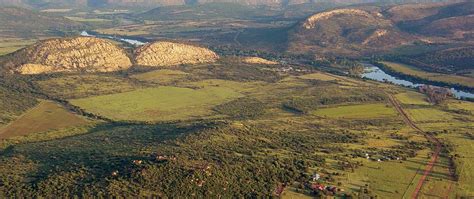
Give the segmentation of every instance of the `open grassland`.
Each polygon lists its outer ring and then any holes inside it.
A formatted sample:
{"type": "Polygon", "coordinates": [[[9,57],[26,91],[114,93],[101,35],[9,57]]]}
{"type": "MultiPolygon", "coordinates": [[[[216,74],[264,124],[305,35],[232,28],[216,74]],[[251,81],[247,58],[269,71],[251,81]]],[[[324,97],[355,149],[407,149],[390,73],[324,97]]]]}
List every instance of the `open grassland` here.
{"type": "Polygon", "coordinates": [[[326,108],[322,108],[314,111],[313,114],[326,117],[333,118],[359,119],[366,118],[379,118],[392,117],[397,115],[393,108],[385,104],[364,104],[362,105],[351,105],[334,107],[326,108]]]}
{"type": "Polygon", "coordinates": [[[363,160],[364,166],[359,168],[353,173],[348,173],[347,177],[347,188],[350,189],[356,190],[368,184],[376,194],[382,198],[409,198],[419,179],[422,175],[422,171],[429,160],[427,157],[428,151],[424,150],[419,152],[417,156],[401,163],[397,161],[380,162],[363,160]]]}
{"type": "Polygon", "coordinates": [[[474,87],[474,78],[462,76],[437,73],[428,72],[417,69],[411,66],[410,66],[403,64],[391,62],[380,62],[387,66],[391,69],[397,72],[398,72],[411,76],[413,76],[432,81],[436,81],[441,82],[452,84],[459,84],[464,86],[473,87],[474,87]]]}
{"type": "MultiPolygon", "coordinates": [[[[435,128],[432,118],[423,124],[434,126],[429,131],[443,129],[448,122],[461,126],[460,114],[424,102],[421,95],[398,87],[320,73],[316,73],[305,76],[280,75],[252,66],[242,67],[225,62],[212,65],[183,66],[177,70],[159,70],[138,74],[130,70],[131,76],[114,75],[91,78],[92,85],[104,85],[101,89],[86,94],[91,96],[69,101],[89,112],[120,121],[32,134],[28,136],[11,138],[3,142],[0,153],[0,179],[6,179],[6,189],[0,189],[0,193],[22,193],[27,196],[64,195],[81,194],[85,197],[92,195],[119,195],[133,197],[161,196],[184,198],[205,193],[211,198],[238,198],[271,196],[280,184],[290,182],[283,192],[284,198],[316,197],[309,188],[300,186],[312,182],[311,177],[315,172],[321,175],[318,183],[345,189],[344,193],[356,198],[358,194],[363,194],[361,187],[369,186],[368,195],[384,198],[409,198],[427,161],[431,149],[425,137],[407,126],[392,106],[388,104],[384,91],[396,95],[407,109],[423,109],[439,111],[452,116],[435,128]],[[149,123],[131,124],[119,120],[152,121],[167,121],[154,124],[149,123]],[[144,87],[124,86],[119,82],[134,82],[144,87]],[[295,108],[302,108],[300,112],[286,108],[290,101],[295,108]],[[371,159],[366,159],[365,154],[370,154],[371,159]],[[114,90],[111,94],[103,95],[110,90],[114,90]]],[[[436,189],[437,195],[443,192],[446,181],[439,181],[438,174],[445,167],[441,165],[427,187],[427,192],[436,189]]],[[[49,90],[53,90],[53,82],[76,82],[83,87],[84,79],[59,75],[42,81],[50,81],[49,90]]],[[[85,93],[86,88],[60,86],[55,96],[71,96],[75,89],[80,93],[85,93]]]]}
{"type": "Polygon", "coordinates": [[[96,29],[95,31],[101,34],[115,35],[132,36],[146,35],[150,34],[151,30],[152,27],[145,25],[131,25],[133,26],[117,27],[100,29],[96,29]]]}
{"type": "Polygon", "coordinates": [[[470,113],[474,113],[474,103],[472,102],[463,101],[455,100],[450,100],[447,104],[447,105],[450,109],[459,110],[466,110],[472,112],[470,113]]]}
{"type": "Polygon", "coordinates": [[[36,40],[32,39],[26,39],[14,38],[10,39],[6,38],[7,39],[0,39],[0,56],[3,55],[8,54],[25,47],[32,44],[36,42],[36,40]]]}
{"type": "MultiPolygon", "coordinates": [[[[470,133],[474,128],[474,118],[471,111],[474,103],[470,102],[455,100],[447,100],[442,106],[433,105],[422,108],[406,108],[405,110],[409,115],[424,131],[436,133],[438,138],[445,144],[448,145],[449,153],[443,153],[435,165],[432,174],[428,175],[428,180],[421,190],[420,198],[430,198],[438,196],[451,198],[455,198],[463,196],[473,196],[474,190],[470,185],[474,183],[473,160],[472,152],[474,149],[471,143],[472,138],[470,133]],[[456,173],[459,177],[458,182],[452,182],[452,177],[449,172],[449,160],[447,156],[454,157],[454,161],[456,166],[456,173]]],[[[406,104],[413,104],[411,100],[406,104]]]]}
{"type": "Polygon", "coordinates": [[[405,92],[395,95],[395,96],[402,104],[415,105],[430,105],[430,103],[426,100],[426,96],[420,93],[414,92],[405,92]]]}
{"type": "MultiPolygon", "coordinates": [[[[474,157],[471,153],[474,151],[474,147],[472,138],[467,137],[466,131],[467,133],[470,129],[464,129],[466,132],[458,131],[458,133],[448,134],[441,135],[440,137],[447,141],[450,145],[454,146],[454,150],[452,153],[452,155],[458,154],[455,160],[457,168],[457,172],[459,176],[459,179],[456,188],[458,196],[470,196],[474,195],[474,186],[470,186],[474,184],[474,157]]],[[[472,127],[470,130],[472,131],[472,127]]]]}
{"type": "Polygon", "coordinates": [[[72,103],[91,112],[114,119],[121,120],[155,121],[176,120],[184,120],[199,117],[203,117],[211,115],[213,106],[217,105],[238,97],[243,96],[232,89],[226,88],[215,87],[196,89],[173,87],[165,87],[142,89],[129,92],[116,94],[93,97],[83,99],[71,100],[72,103]]]}
{"type": "Polygon", "coordinates": [[[44,92],[56,97],[67,99],[77,98],[108,94],[130,91],[140,87],[129,80],[125,78],[96,75],[79,74],[81,75],[68,75],[57,77],[53,77],[45,80],[41,80],[36,82],[43,91],[44,92]]]}
{"type": "Polygon", "coordinates": [[[312,79],[324,81],[331,81],[340,79],[336,77],[335,76],[322,73],[310,73],[312,74],[308,74],[300,76],[297,78],[306,79],[312,79]]]}
{"type": "Polygon", "coordinates": [[[11,137],[31,134],[35,133],[76,126],[84,125],[90,122],[86,119],[69,112],[59,105],[55,103],[47,101],[42,101],[42,102],[11,123],[1,129],[0,130],[0,138],[7,138],[11,137]]]}
{"type": "Polygon", "coordinates": [[[439,122],[443,123],[448,122],[453,119],[452,115],[446,113],[446,112],[436,109],[438,108],[432,107],[434,108],[412,108],[406,109],[406,111],[414,122],[426,123],[427,122],[439,122]]]}
{"type": "Polygon", "coordinates": [[[82,22],[108,22],[112,21],[108,19],[96,18],[86,18],[73,16],[69,16],[65,18],[69,19],[73,21],[82,22]]]}
{"type": "Polygon", "coordinates": [[[155,83],[165,83],[163,84],[175,82],[181,80],[182,80],[187,77],[188,73],[182,71],[176,70],[163,69],[161,70],[157,70],[149,72],[139,74],[131,76],[131,77],[139,80],[144,81],[155,83]]]}

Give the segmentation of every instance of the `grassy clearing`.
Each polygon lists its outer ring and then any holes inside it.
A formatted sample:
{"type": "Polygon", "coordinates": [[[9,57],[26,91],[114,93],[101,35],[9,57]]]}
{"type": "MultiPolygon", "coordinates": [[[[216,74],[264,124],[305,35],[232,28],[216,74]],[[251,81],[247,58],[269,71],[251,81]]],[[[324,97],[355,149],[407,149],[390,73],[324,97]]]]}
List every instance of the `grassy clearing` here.
{"type": "Polygon", "coordinates": [[[447,105],[449,109],[462,110],[466,110],[470,111],[474,113],[474,103],[472,102],[463,101],[457,100],[450,100],[447,104],[447,105]]]}
{"type": "MultiPolygon", "coordinates": [[[[448,192],[451,181],[449,170],[449,162],[448,158],[441,156],[437,161],[431,173],[428,177],[428,181],[424,185],[421,190],[419,198],[431,198],[435,197],[444,198],[456,198],[454,197],[449,197],[452,192],[448,192]]],[[[453,185],[453,191],[455,185],[453,185]]]]}
{"type": "Polygon", "coordinates": [[[72,11],[72,9],[44,9],[39,12],[54,13],[66,13],[72,11]]]}
{"type": "Polygon", "coordinates": [[[364,104],[360,105],[355,105],[341,106],[328,108],[324,108],[313,111],[314,115],[332,118],[342,118],[353,119],[376,118],[380,118],[393,117],[397,115],[393,108],[384,104],[364,104]]]}
{"type": "Polygon", "coordinates": [[[469,77],[454,75],[449,75],[445,74],[422,71],[411,66],[410,66],[403,64],[391,62],[380,62],[382,63],[389,67],[393,70],[401,73],[433,81],[443,82],[453,84],[458,84],[471,87],[474,87],[474,79],[469,77]]]}
{"type": "Polygon", "coordinates": [[[80,75],[70,75],[58,77],[53,78],[36,82],[43,91],[51,95],[67,99],[78,98],[82,98],[92,96],[116,93],[129,91],[133,90],[138,87],[126,79],[116,77],[112,77],[96,75],[90,75],[82,74],[80,75]]]}
{"type": "Polygon", "coordinates": [[[408,160],[401,163],[397,161],[381,162],[363,160],[364,166],[359,168],[353,173],[348,173],[346,178],[347,182],[347,189],[356,191],[367,183],[375,193],[381,198],[409,198],[417,183],[422,174],[425,164],[429,160],[427,157],[428,150],[425,150],[418,153],[417,157],[408,159],[408,160]]]}
{"type": "Polygon", "coordinates": [[[131,36],[146,35],[150,34],[150,30],[148,29],[151,27],[146,26],[140,27],[142,26],[134,27],[131,26],[127,27],[121,27],[104,29],[100,29],[94,30],[102,34],[117,35],[131,36]]]}
{"type": "Polygon", "coordinates": [[[303,76],[298,76],[298,78],[305,79],[313,79],[325,81],[331,81],[340,79],[333,76],[334,75],[329,75],[322,73],[310,73],[312,74],[301,75],[303,76]]]}
{"type": "Polygon", "coordinates": [[[426,101],[426,96],[420,93],[414,92],[403,92],[405,93],[400,93],[394,96],[403,104],[418,105],[430,105],[430,103],[426,101]]]}
{"type": "Polygon", "coordinates": [[[201,117],[208,116],[213,113],[211,109],[214,106],[242,96],[241,94],[229,88],[213,87],[198,89],[194,89],[163,86],[165,87],[142,89],[124,93],[100,96],[74,100],[70,101],[75,105],[79,106],[91,112],[107,117],[118,120],[158,121],[175,120],[184,120],[196,117],[201,117]]]}
{"type": "Polygon", "coordinates": [[[411,108],[409,109],[405,109],[407,113],[412,119],[415,122],[425,123],[428,122],[447,122],[453,119],[453,117],[449,114],[443,111],[433,108],[411,108]]]}
{"type": "Polygon", "coordinates": [[[55,103],[48,101],[43,101],[35,107],[13,122],[1,129],[0,130],[0,138],[7,138],[11,137],[24,135],[57,129],[66,128],[68,127],[84,125],[90,122],[86,119],[69,112],[59,105],[55,103]]]}
{"type": "Polygon", "coordinates": [[[181,80],[187,77],[188,73],[182,71],[176,70],[162,69],[164,70],[157,70],[131,76],[133,78],[144,81],[155,83],[170,83],[172,82],[181,80]]]}
{"type": "Polygon", "coordinates": [[[447,134],[440,136],[445,139],[454,146],[454,154],[458,154],[461,155],[457,158],[455,160],[458,170],[459,177],[459,181],[457,185],[457,193],[462,196],[470,196],[474,195],[474,187],[470,185],[474,185],[474,156],[471,154],[474,150],[474,146],[472,143],[473,141],[467,138],[464,134],[460,133],[461,134],[447,134]]]}
{"type": "Polygon", "coordinates": [[[32,39],[0,39],[0,56],[3,55],[8,54],[25,47],[32,44],[36,42],[36,40],[32,39]]]}
{"type": "Polygon", "coordinates": [[[262,89],[262,86],[266,85],[266,83],[257,81],[255,82],[239,82],[226,80],[214,79],[209,79],[205,80],[195,82],[185,83],[184,82],[183,86],[187,86],[201,88],[212,87],[219,88],[221,87],[231,89],[235,91],[237,91],[241,93],[254,93],[263,91],[257,89],[262,89]]]}
{"type": "Polygon", "coordinates": [[[112,21],[108,19],[96,18],[87,18],[79,17],[69,16],[65,18],[69,19],[73,21],[82,22],[108,22],[112,21]]]}

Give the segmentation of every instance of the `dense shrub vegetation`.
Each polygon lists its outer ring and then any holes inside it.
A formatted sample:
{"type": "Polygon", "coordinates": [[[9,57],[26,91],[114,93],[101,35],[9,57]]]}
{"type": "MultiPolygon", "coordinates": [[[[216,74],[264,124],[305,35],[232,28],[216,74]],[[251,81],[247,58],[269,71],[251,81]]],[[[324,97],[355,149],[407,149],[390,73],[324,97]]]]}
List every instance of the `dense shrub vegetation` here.
{"type": "Polygon", "coordinates": [[[213,109],[220,113],[231,116],[231,117],[243,119],[246,118],[253,118],[259,116],[263,114],[265,110],[265,104],[256,99],[250,98],[240,98],[230,102],[219,105],[213,109]]]}

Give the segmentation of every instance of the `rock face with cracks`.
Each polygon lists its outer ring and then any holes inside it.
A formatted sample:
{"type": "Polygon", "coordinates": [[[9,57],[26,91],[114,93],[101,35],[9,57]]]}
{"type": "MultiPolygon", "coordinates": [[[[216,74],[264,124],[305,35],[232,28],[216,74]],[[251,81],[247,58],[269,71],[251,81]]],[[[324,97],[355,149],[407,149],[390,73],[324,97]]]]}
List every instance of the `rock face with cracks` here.
{"type": "Polygon", "coordinates": [[[137,65],[162,67],[180,65],[185,64],[189,64],[210,63],[215,62],[219,57],[216,53],[206,48],[189,45],[185,44],[170,42],[159,41],[144,46],[136,50],[135,55],[135,61],[137,65]]]}
{"type": "Polygon", "coordinates": [[[35,74],[61,72],[76,72],[80,71],[89,72],[107,72],[120,70],[129,68],[133,65],[124,50],[107,40],[90,37],[77,37],[71,38],[52,39],[39,42],[36,44],[21,50],[15,53],[12,58],[7,64],[13,67],[13,72],[17,72],[23,74],[35,74]]]}

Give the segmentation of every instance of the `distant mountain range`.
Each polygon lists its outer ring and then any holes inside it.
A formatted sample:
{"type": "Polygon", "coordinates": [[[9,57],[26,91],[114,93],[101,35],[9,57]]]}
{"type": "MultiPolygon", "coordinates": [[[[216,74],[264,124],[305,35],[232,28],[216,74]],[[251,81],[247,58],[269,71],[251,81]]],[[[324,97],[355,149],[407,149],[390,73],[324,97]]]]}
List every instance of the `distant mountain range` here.
{"type": "MultiPolygon", "coordinates": [[[[66,8],[85,7],[139,7],[160,6],[183,5],[191,5],[209,3],[235,3],[244,5],[259,6],[257,5],[274,6],[281,6],[298,4],[309,3],[327,2],[343,4],[368,3],[380,2],[384,3],[388,3],[392,2],[396,3],[407,2],[416,2],[420,0],[416,0],[364,0],[33,0],[0,0],[0,6],[18,6],[30,8],[61,8],[68,7],[66,8]]],[[[426,0],[421,2],[427,2],[426,0]]]]}

